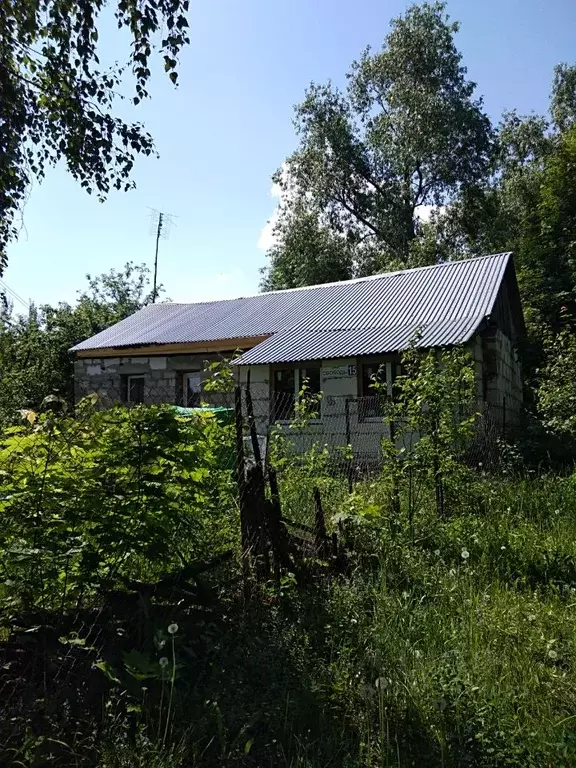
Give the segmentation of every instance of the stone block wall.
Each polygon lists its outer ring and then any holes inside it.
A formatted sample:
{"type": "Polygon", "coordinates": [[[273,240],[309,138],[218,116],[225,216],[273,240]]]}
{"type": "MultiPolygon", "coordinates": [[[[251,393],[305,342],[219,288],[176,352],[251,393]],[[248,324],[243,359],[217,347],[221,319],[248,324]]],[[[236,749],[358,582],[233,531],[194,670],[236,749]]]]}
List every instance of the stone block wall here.
{"type": "Polygon", "coordinates": [[[520,420],[523,402],[523,388],[521,368],[517,352],[511,340],[499,329],[497,329],[483,338],[484,378],[484,398],[487,403],[494,408],[500,418],[508,425],[515,426],[520,420]]]}
{"type": "Polygon", "coordinates": [[[126,398],[128,377],[132,375],[144,375],[144,403],[149,404],[171,403],[183,404],[183,378],[186,373],[199,373],[202,380],[208,376],[205,370],[206,364],[223,358],[213,355],[201,354],[199,355],[185,355],[138,357],[109,357],[78,358],[75,362],[75,393],[77,401],[88,394],[97,393],[104,408],[113,404],[124,402],[126,398]]]}
{"type": "MultiPolygon", "coordinates": [[[[182,355],[100,358],[79,358],[75,363],[76,400],[93,392],[98,393],[100,408],[126,401],[128,376],[139,375],[144,376],[144,402],[148,404],[184,404],[183,387],[184,373],[198,373],[203,380],[209,376],[205,369],[208,363],[229,357],[225,355],[182,355]]],[[[349,439],[357,454],[379,454],[382,439],[387,436],[387,427],[380,418],[363,418],[358,410],[358,378],[356,371],[361,363],[360,359],[350,358],[345,360],[325,360],[321,367],[321,384],[324,395],[321,408],[321,417],[306,437],[333,445],[345,445],[349,439]]],[[[487,332],[472,339],[469,346],[474,361],[479,405],[488,402],[495,423],[511,427],[519,421],[522,405],[522,382],[520,365],[512,342],[501,330],[492,328],[487,332]]],[[[251,385],[257,428],[260,434],[267,434],[270,427],[270,366],[263,365],[250,368],[251,385]]],[[[202,400],[214,405],[232,405],[233,397],[226,395],[203,393],[202,400]]],[[[235,369],[239,383],[246,386],[248,368],[235,369]]],[[[392,381],[390,362],[387,380],[392,381]]]]}

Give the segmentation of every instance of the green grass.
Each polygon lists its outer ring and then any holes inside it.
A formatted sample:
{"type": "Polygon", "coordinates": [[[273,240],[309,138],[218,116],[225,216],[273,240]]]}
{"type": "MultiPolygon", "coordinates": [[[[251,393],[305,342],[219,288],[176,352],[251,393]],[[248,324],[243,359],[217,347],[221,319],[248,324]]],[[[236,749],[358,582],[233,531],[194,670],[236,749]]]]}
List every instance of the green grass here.
{"type": "MultiPolygon", "coordinates": [[[[298,730],[289,743],[293,755],[286,764],[365,766],[396,765],[554,766],[575,764],[576,758],[576,677],[573,657],[576,628],[576,486],[571,478],[495,479],[469,474],[453,494],[450,514],[438,521],[427,489],[423,489],[413,531],[404,515],[396,519],[390,509],[388,483],[372,480],[358,486],[353,496],[342,503],[341,489],[336,487],[345,534],[354,547],[352,577],[327,587],[300,610],[292,643],[306,648],[310,656],[301,674],[316,695],[316,712],[310,711],[310,722],[320,729],[314,738],[298,730]]],[[[295,595],[284,596],[286,611],[295,595]]]]}
{"type": "Polygon", "coordinates": [[[142,696],[112,686],[114,706],[103,700],[102,735],[96,747],[98,764],[111,768],[135,765],[207,768],[222,766],[313,768],[376,768],[382,766],[558,767],[576,765],[576,671],[574,661],[576,630],[576,482],[563,477],[497,478],[463,471],[447,489],[448,513],[438,520],[430,488],[419,488],[411,527],[403,487],[401,515],[394,514],[387,477],[366,479],[349,496],[345,482],[322,473],[306,474],[295,468],[280,479],[286,513],[304,523],[313,520],[312,485],[321,487],[328,521],[347,544],[351,564],[349,576],[320,581],[300,590],[287,578],[279,591],[271,585],[245,603],[239,584],[222,592],[222,626],[204,629],[200,649],[180,629],[175,647],[178,669],[168,729],[165,683],[150,679],[142,696]]]}

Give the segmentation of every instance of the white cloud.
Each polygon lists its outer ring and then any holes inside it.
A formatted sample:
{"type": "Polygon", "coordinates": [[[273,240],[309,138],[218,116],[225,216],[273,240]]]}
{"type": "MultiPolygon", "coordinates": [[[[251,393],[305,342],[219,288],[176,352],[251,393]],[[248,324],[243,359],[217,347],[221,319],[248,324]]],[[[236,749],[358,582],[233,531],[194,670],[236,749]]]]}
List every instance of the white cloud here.
{"type": "MultiPolygon", "coordinates": [[[[273,181],[270,188],[270,196],[277,201],[275,209],[267,222],[261,230],[257,243],[258,248],[265,251],[269,250],[275,244],[274,228],[278,220],[281,201],[285,192],[277,182],[273,181]]],[[[286,163],[283,163],[281,173],[285,182],[288,178],[288,171],[286,163]]]]}
{"type": "Polygon", "coordinates": [[[279,213],[279,208],[277,207],[270,218],[261,230],[257,243],[257,247],[263,251],[267,251],[274,245],[275,241],[274,228],[278,219],[279,213]]]}

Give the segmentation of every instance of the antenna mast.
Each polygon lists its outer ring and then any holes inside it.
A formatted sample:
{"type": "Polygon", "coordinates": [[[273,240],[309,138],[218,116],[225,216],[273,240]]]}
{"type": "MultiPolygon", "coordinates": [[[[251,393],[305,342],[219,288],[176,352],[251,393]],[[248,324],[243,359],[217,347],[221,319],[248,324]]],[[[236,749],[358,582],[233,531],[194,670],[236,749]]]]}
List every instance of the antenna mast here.
{"type": "Polygon", "coordinates": [[[158,260],[159,242],[162,231],[164,215],[161,211],[158,216],[157,228],[156,237],[155,258],[154,265],[153,288],[152,304],[156,302],[157,294],[157,270],[158,260]]]}
{"type": "Polygon", "coordinates": [[[152,303],[156,303],[158,292],[157,278],[158,268],[159,242],[161,238],[168,239],[171,226],[175,224],[174,220],[175,216],[171,214],[166,213],[150,208],[150,234],[155,236],[155,254],[154,263],[153,282],[152,303]]]}

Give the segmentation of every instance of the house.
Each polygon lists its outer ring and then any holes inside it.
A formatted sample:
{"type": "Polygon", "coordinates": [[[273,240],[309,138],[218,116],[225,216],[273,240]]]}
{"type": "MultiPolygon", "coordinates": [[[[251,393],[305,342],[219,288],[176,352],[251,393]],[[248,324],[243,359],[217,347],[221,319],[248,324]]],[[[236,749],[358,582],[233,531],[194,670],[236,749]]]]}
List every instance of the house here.
{"type": "Polygon", "coordinates": [[[186,304],[164,303],[147,306],[130,317],[74,347],[77,397],[96,391],[104,402],[149,403],[169,402],[191,407],[212,396],[201,392],[207,363],[241,353],[234,366],[240,383],[246,383],[248,370],[260,428],[264,432],[272,421],[291,419],[295,398],[305,380],[310,391],[322,391],[321,410],[311,429],[319,439],[343,444],[356,441],[370,453],[378,449],[383,428],[374,399],[373,376],[379,374],[390,392],[401,354],[419,330],[419,347],[430,348],[467,345],[475,361],[478,401],[489,405],[496,420],[511,425],[518,419],[522,404],[522,380],[516,345],[525,332],[512,254],[503,253],[340,282],[271,292],[237,299],[186,304]]]}

